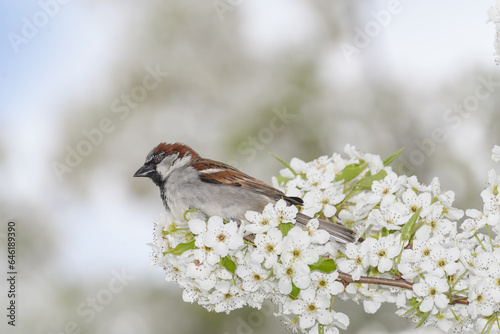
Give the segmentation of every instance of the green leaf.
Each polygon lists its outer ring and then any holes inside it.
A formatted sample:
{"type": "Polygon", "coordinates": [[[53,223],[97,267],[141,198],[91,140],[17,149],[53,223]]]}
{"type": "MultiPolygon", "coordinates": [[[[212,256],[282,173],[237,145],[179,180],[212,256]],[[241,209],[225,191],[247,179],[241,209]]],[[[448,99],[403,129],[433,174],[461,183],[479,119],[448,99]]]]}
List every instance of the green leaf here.
{"type": "Polygon", "coordinates": [[[292,180],[292,179],[279,175],[277,176],[276,177],[276,178],[278,182],[278,184],[283,185],[281,184],[285,184],[289,181],[292,180]]]}
{"type": "Polygon", "coordinates": [[[292,280],[292,290],[290,294],[294,299],[298,298],[298,297],[300,290],[299,288],[295,286],[295,285],[292,280]]]}
{"type": "Polygon", "coordinates": [[[409,240],[415,231],[416,231],[415,226],[422,208],[419,208],[412,216],[409,220],[404,226],[401,231],[401,240],[409,240]]]}
{"type": "Polygon", "coordinates": [[[268,152],[270,155],[280,162],[287,168],[296,176],[298,175],[290,165],[282,159],[273,154],[269,152],[268,152]]]}
{"type": "Polygon", "coordinates": [[[318,261],[316,263],[309,265],[311,271],[316,270],[318,270],[327,273],[333,272],[336,268],[336,264],[334,260],[322,257],[320,257],[318,261]]]}
{"type": "Polygon", "coordinates": [[[273,276],[274,276],[274,270],[272,267],[267,278],[265,279],[268,280],[273,276]]]}
{"type": "Polygon", "coordinates": [[[414,297],[408,301],[408,302],[411,307],[410,309],[405,312],[403,316],[407,316],[409,314],[414,311],[418,313],[418,307],[421,305],[422,301],[416,301],[418,300],[414,297]]]}
{"type": "Polygon", "coordinates": [[[357,187],[361,189],[362,190],[370,190],[374,181],[379,181],[383,179],[387,176],[387,172],[383,170],[380,170],[379,172],[374,175],[370,176],[364,178],[358,182],[357,187]]]}
{"type": "Polygon", "coordinates": [[[278,229],[282,232],[283,237],[287,236],[288,232],[295,226],[293,223],[281,223],[278,225],[278,229]]]}
{"type": "Polygon", "coordinates": [[[420,327],[426,320],[428,317],[430,313],[430,311],[425,313],[424,313],[420,316],[422,316],[422,319],[420,321],[416,326],[416,328],[420,327]]]}
{"type": "Polygon", "coordinates": [[[227,270],[233,274],[234,274],[236,269],[236,265],[234,261],[227,255],[227,256],[221,259],[221,263],[227,270]]]}
{"type": "Polygon", "coordinates": [[[324,334],[324,325],[320,325],[322,324],[318,325],[318,334],[324,334]]]}
{"type": "Polygon", "coordinates": [[[192,241],[185,243],[181,243],[177,245],[174,249],[171,249],[165,253],[176,255],[180,255],[184,253],[186,251],[191,249],[195,249],[195,240],[192,240],[192,241]]]}
{"type": "Polygon", "coordinates": [[[385,166],[389,165],[392,161],[398,157],[399,155],[405,148],[403,147],[392,155],[387,158],[383,161],[384,166],[385,166]]]}
{"type": "Polygon", "coordinates": [[[363,163],[361,164],[352,164],[348,165],[341,171],[336,175],[335,180],[336,181],[341,181],[343,180],[347,182],[350,181],[356,177],[366,168],[367,164],[368,163],[363,163]]]}

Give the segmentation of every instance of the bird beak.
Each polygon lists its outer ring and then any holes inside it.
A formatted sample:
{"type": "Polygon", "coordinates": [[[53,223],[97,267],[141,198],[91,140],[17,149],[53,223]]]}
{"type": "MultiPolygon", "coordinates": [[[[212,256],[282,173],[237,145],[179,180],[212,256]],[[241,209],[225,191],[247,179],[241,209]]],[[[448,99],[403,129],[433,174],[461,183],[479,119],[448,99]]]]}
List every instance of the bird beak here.
{"type": "Polygon", "coordinates": [[[154,172],[155,170],[153,165],[143,165],[142,167],[137,170],[133,176],[136,177],[148,177],[150,173],[154,172]]]}

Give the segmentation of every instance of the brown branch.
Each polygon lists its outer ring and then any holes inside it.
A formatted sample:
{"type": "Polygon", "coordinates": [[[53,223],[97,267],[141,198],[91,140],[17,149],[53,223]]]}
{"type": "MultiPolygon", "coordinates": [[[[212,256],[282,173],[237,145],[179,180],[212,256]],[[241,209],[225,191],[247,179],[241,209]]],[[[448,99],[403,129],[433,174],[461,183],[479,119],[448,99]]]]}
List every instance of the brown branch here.
{"type": "MultiPolygon", "coordinates": [[[[345,286],[351,283],[359,283],[374,284],[392,286],[398,287],[411,290],[413,289],[413,283],[407,281],[401,278],[391,279],[372,277],[361,276],[359,280],[353,280],[351,275],[344,273],[339,271],[339,277],[345,286]]],[[[453,299],[450,302],[451,305],[458,304],[469,305],[467,298],[455,295],[451,297],[453,299]]]]}
{"type": "Polygon", "coordinates": [[[359,283],[374,284],[392,286],[408,289],[412,290],[413,283],[407,281],[403,279],[390,279],[373,277],[369,277],[361,276],[359,280],[353,280],[351,275],[339,271],[339,278],[343,281],[348,284],[353,283],[359,283]]]}
{"type": "Polygon", "coordinates": [[[253,244],[254,244],[254,242],[255,236],[253,235],[248,235],[243,238],[243,239],[253,244]]]}
{"type": "MultiPolygon", "coordinates": [[[[459,304],[468,305],[469,303],[467,298],[461,297],[463,298],[453,300],[449,303],[453,305],[455,304],[459,304]]],[[[454,296],[451,298],[459,298],[459,296],[454,296]]]]}

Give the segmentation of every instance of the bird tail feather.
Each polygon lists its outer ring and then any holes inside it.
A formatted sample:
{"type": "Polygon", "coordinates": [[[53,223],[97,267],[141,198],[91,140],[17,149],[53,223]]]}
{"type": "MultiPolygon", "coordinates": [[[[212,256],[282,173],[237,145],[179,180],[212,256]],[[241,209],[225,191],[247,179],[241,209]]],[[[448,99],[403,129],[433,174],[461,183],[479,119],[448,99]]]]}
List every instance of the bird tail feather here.
{"type": "MultiPolygon", "coordinates": [[[[356,233],[352,230],[342,225],[326,221],[327,220],[318,219],[319,223],[319,228],[327,231],[331,235],[331,239],[337,243],[343,252],[347,243],[355,242],[357,240],[356,233]]],[[[299,212],[296,217],[296,222],[304,226],[313,218],[299,212]]]]}

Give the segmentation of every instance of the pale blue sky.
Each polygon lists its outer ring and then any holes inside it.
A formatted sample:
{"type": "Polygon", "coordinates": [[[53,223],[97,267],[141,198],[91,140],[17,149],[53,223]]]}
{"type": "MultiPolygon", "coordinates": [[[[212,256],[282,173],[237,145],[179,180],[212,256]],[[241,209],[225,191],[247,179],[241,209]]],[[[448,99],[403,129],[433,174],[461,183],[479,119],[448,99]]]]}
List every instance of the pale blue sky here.
{"type": "MultiPolygon", "coordinates": [[[[47,112],[53,102],[54,92],[66,89],[71,90],[77,83],[85,84],[109,58],[113,51],[110,36],[114,31],[112,27],[120,27],[120,12],[112,16],[106,15],[106,6],[87,5],[76,0],[60,5],[54,17],[50,17],[47,24],[26,44],[20,45],[17,55],[8,39],[8,33],[21,34],[22,17],[31,18],[42,10],[38,0],[5,1],[0,4],[0,65],[0,92],[1,96],[0,109],[3,120],[6,113],[22,114],[42,111],[47,112]]],[[[489,0],[452,0],[440,1],[402,1],[403,11],[395,17],[388,28],[381,35],[377,42],[367,48],[371,56],[377,56],[375,49],[382,48],[394,74],[413,78],[416,84],[428,79],[429,71],[434,78],[433,82],[439,82],[439,78],[455,72],[461,67],[480,65],[493,66],[493,25],[486,23],[488,9],[493,2],[489,0]]],[[[244,3],[238,10],[245,11],[245,29],[249,44],[256,49],[270,49],[290,36],[296,39],[299,31],[310,28],[292,24],[299,16],[306,22],[311,18],[300,12],[302,6],[291,7],[289,1],[256,1],[252,3],[244,3]],[[276,12],[284,13],[277,21],[276,12]]],[[[367,2],[367,11],[383,9],[386,5],[384,1],[367,2]]],[[[356,65],[356,64],[340,66],[345,76],[354,75],[356,65]]],[[[108,6],[119,7],[119,2],[108,6]]]]}

